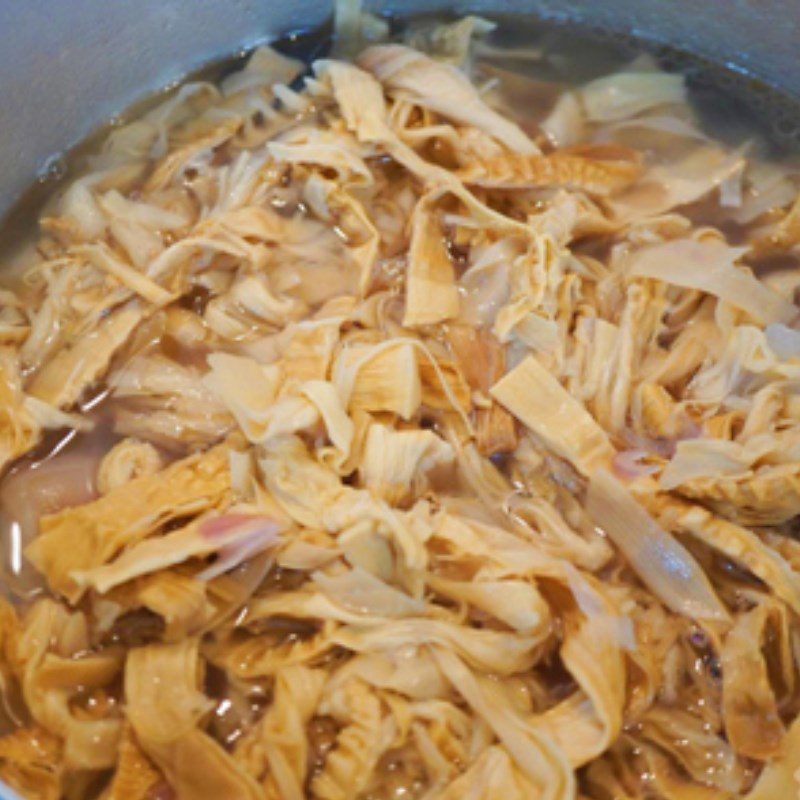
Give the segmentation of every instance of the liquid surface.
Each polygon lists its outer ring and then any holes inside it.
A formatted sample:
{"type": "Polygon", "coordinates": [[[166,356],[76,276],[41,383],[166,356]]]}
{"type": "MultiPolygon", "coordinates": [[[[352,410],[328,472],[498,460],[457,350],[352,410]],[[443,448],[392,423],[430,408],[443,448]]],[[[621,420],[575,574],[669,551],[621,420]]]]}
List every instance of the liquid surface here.
{"type": "MultiPolygon", "coordinates": [[[[479,798],[758,797],[790,790],[797,767],[799,552],[793,533],[800,511],[800,382],[798,177],[784,111],[753,106],[747,91],[691,64],[687,81],[658,67],[682,64],[674,53],[647,53],[588,34],[502,20],[493,32],[481,20],[393,22],[341,15],[331,63],[310,70],[268,47],[221,64],[142,106],[74,152],[12,219],[0,306],[1,528],[5,596],[2,613],[0,777],[26,797],[180,798],[479,798]],[[39,235],[26,239],[24,226],[40,214],[39,235]]],[[[324,31],[277,44],[296,56],[329,54],[324,31]]]]}
{"type": "MultiPolygon", "coordinates": [[[[668,47],[574,25],[563,26],[516,15],[492,17],[496,27],[488,37],[493,53],[479,58],[481,62],[559,86],[571,86],[619,69],[644,53],[662,68],[686,75],[690,102],[710,134],[730,141],[756,140],[765,152],[783,158],[795,158],[800,130],[800,107],[778,91],[743,74],[668,47]]],[[[39,178],[0,222],[0,261],[5,275],[21,271],[30,258],[28,251],[35,234],[36,221],[46,203],[70,179],[86,171],[90,157],[110,131],[141,115],[171,93],[182,83],[197,80],[218,81],[242,67],[248,54],[244,52],[213,62],[125,109],[78,145],[52,157],[39,178]]],[[[273,44],[282,52],[308,63],[330,52],[332,29],[326,26],[317,30],[297,32],[273,44]]],[[[413,20],[389,18],[388,23],[396,38],[416,29],[428,29],[453,18],[423,16],[413,20]]]]}

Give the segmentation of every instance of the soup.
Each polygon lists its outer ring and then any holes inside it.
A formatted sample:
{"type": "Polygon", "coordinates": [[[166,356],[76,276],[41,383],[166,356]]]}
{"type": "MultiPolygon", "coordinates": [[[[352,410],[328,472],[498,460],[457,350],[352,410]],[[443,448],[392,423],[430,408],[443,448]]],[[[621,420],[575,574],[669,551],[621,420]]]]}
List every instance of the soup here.
{"type": "Polygon", "coordinates": [[[660,70],[654,58],[548,32],[522,46],[481,19],[419,20],[389,34],[386,21],[341,7],[333,53],[310,67],[266,44],[214,82],[192,81],[82,151],[40,215],[38,236],[19,251],[0,298],[0,466],[5,598],[0,606],[0,694],[3,700],[0,778],[25,798],[160,798],[498,798],[771,798],[791,795],[800,763],[798,663],[800,548],[793,534],[800,509],[800,381],[798,175],[790,159],[771,156],[767,132],[693,104],[683,75],[660,70]]]}

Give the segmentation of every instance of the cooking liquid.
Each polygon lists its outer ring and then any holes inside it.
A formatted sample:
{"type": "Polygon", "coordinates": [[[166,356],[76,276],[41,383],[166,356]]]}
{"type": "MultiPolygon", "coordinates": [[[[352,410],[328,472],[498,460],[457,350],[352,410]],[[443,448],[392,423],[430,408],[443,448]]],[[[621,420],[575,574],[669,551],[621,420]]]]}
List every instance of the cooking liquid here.
{"type": "MultiPolygon", "coordinates": [[[[795,110],[783,103],[779,95],[748,90],[750,80],[666,49],[651,51],[632,41],[621,41],[581,29],[549,25],[515,17],[504,17],[486,41],[489,46],[478,59],[478,76],[494,86],[502,103],[525,129],[533,132],[563,91],[619,69],[637,58],[682,67],[689,77],[690,96],[697,106],[710,136],[730,142],[752,141],[751,152],[773,153],[789,159],[797,131],[795,110]],[[750,96],[775,97],[771,105],[754,107],[750,96]]],[[[100,458],[122,436],[114,429],[114,397],[99,385],[84,407],[96,424],[90,433],[50,433],[36,450],[11,466],[0,481],[0,556],[4,595],[23,606],[46,590],[21,555],[25,545],[37,532],[37,517],[96,497],[96,471],[100,458]]],[[[109,130],[136,117],[176,90],[175,86],[149,97],[96,132],[66,154],[56,159],[14,208],[0,228],[0,284],[18,288],[26,267],[36,260],[34,222],[73,179],[81,174],[109,130]]],[[[401,750],[389,752],[384,759],[385,782],[370,786],[365,797],[371,800],[400,800],[419,796],[425,791],[424,770],[401,750]]],[[[273,45],[286,53],[314,59],[329,50],[329,29],[287,37],[273,45]]],[[[317,718],[311,722],[312,762],[322,764],[337,729],[332,718],[317,718]]],[[[242,733],[241,727],[251,715],[244,712],[230,722],[231,700],[223,697],[216,711],[217,724],[224,725],[224,742],[233,743],[242,733]]],[[[247,54],[240,53],[211,64],[186,79],[218,80],[242,66],[247,54]]],[[[324,275],[315,305],[343,290],[335,275],[324,275]]],[[[237,698],[241,705],[263,709],[263,688],[254,687],[252,697],[237,698]]],[[[705,220],[710,210],[702,202],[685,211],[697,224],[705,220]]],[[[418,28],[430,22],[428,18],[393,24],[398,31],[418,28]]],[[[181,353],[167,340],[155,344],[176,359],[181,353]]],[[[288,202],[286,214],[301,217],[306,213],[299,204],[288,202]]],[[[783,257],[780,268],[798,268],[797,257],[783,257]]],[[[165,461],[184,454],[162,449],[165,461]]],[[[318,292],[320,274],[308,278],[318,292]]],[[[503,459],[497,459],[497,467],[505,469],[503,459]]]]}

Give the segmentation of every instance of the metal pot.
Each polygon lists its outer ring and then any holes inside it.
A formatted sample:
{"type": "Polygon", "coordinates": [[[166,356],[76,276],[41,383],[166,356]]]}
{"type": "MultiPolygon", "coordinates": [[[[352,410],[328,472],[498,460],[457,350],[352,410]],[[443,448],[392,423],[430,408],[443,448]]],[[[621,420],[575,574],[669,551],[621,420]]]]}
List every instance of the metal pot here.
{"type": "MultiPolygon", "coordinates": [[[[36,177],[46,174],[53,158],[138,99],[210,61],[287,32],[319,25],[332,13],[329,0],[138,0],[0,0],[0,217],[36,177]]],[[[530,14],[565,22],[578,22],[605,32],[674,47],[754,78],[800,101],[800,63],[795,54],[800,35],[800,0],[540,0],[398,0],[394,3],[367,2],[372,10],[388,10],[398,15],[450,10],[494,14],[530,14]]],[[[0,785],[0,800],[15,800],[13,793],[0,785]]]]}

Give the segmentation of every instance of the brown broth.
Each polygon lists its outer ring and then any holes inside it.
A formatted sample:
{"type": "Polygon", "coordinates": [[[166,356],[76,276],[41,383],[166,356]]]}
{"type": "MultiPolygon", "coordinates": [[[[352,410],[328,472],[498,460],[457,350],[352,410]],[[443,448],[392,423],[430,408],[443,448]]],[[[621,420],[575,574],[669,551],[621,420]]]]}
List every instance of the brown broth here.
{"type": "MultiPolygon", "coordinates": [[[[16,462],[0,480],[0,557],[4,594],[17,603],[26,603],[46,590],[21,557],[24,542],[36,533],[36,517],[25,516],[21,503],[42,515],[89,500],[96,495],[96,472],[100,457],[122,437],[115,429],[114,412],[119,403],[100,385],[79,407],[96,424],[90,433],[49,432],[37,449],[16,462]],[[49,488],[36,483],[38,475],[61,476],[64,492],[55,491],[56,476],[49,488]]],[[[478,68],[484,79],[501,81],[500,99],[511,107],[524,109],[517,115],[522,125],[531,130],[544,117],[561,91],[591,78],[617,69],[639,53],[630,43],[622,45],[584,31],[577,39],[575,33],[505,18],[491,40],[496,49],[478,68]],[[528,56],[510,53],[523,46],[528,56]]],[[[166,96],[161,92],[147,99],[73,149],[24,197],[0,229],[4,249],[0,254],[0,283],[18,287],[22,273],[36,258],[31,224],[52,196],[58,196],[66,181],[80,174],[110,128],[134,117],[166,96]]],[[[384,754],[378,770],[378,780],[363,793],[362,800],[411,800],[422,795],[426,787],[424,768],[413,752],[397,749],[384,754]]],[[[768,126],[749,118],[718,88],[701,85],[693,88],[696,101],[702,102],[710,133],[735,130],[737,139],[753,138],[764,153],[775,145],[768,126]],[[717,96],[718,110],[709,112],[708,96],[717,96]]],[[[213,686],[209,693],[218,700],[210,729],[230,749],[262,710],[263,698],[256,699],[247,713],[247,698],[239,698],[243,707],[232,708],[225,686],[213,686]]],[[[329,264],[305,264],[298,294],[313,309],[332,296],[353,290],[352,276],[339,275],[332,257],[329,264]]],[[[152,612],[133,612],[120,618],[110,633],[108,642],[132,648],[158,638],[164,622],[152,612]]],[[[553,702],[567,696],[576,686],[556,654],[529,677],[532,693],[544,691],[553,702]]],[[[309,776],[321,769],[339,728],[331,717],[318,717],[309,722],[309,776]]],[[[277,617],[263,631],[278,645],[311,635],[316,627],[277,617]]],[[[155,345],[177,363],[202,368],[206,350],[189,348],[167,336],[155,345]]],[[[294,590],[306,579],[302,573],[274,568],[260,588],[261,592],[294,590]]],[[[243,53],[211,65],[190,78],[217,79],[242,64],[243,53]]],[[[200,286],[180,301],[183,308],[201,314],[211,294],[200,286]]],[[[326,38],[316,33],[283,42],[284,49],[318,50],[326,38]]],[[[454,475],[444,474],[434,488],[443,493],[470,494],[454,475]]],[[[795,256],[754,264],[760,273],[799,266],[795,256]]],[[[699,203],[685,211],[694,224],[713,222],[708,206],[699,203]]],[[[341,246],[348,233],[320,231],[332,253],[341,246]]],[[[398,264],[390,261],[379,281],[394,287],[399,281],[398,264]]],[[[514,461],[500,455],[495,463],[505,476],[514,476],[514,461]]],[[[466,263],[466,253],[451,242],[451,255],[457,267],[466,263]]],[[[286,199],[289,216],[304,218],[304,210],[286,199]]],[[[741,237],[744,232],[728,227],[732,238],[741,237]]],[[[394,255],[397,243],[386,246],[388,256],[394,255]]],[[[606,256],[595,246],[587,255],[606,256]]],[[[86,703],[100,703],[104,698],[92,696],[86,703]]]]}

